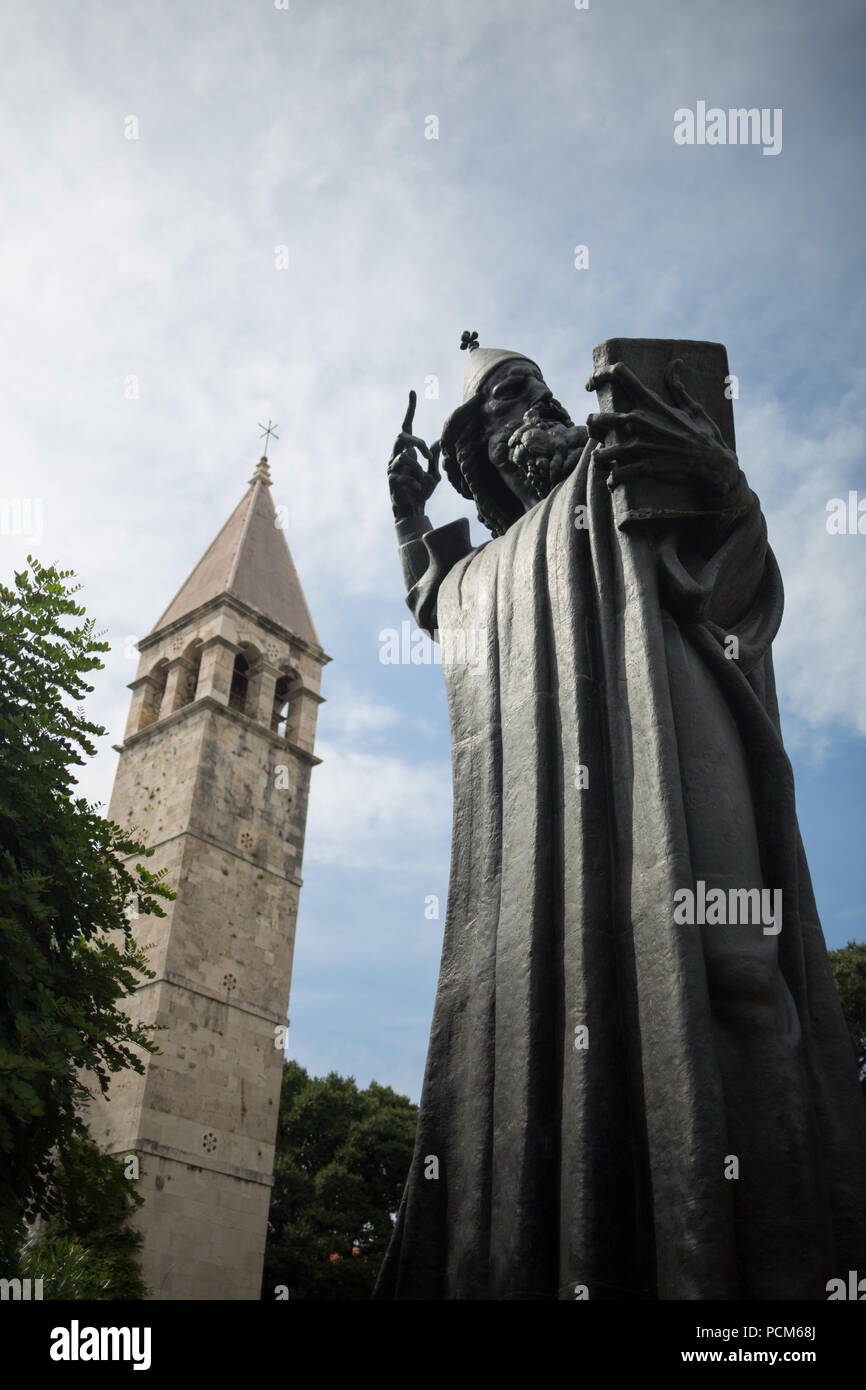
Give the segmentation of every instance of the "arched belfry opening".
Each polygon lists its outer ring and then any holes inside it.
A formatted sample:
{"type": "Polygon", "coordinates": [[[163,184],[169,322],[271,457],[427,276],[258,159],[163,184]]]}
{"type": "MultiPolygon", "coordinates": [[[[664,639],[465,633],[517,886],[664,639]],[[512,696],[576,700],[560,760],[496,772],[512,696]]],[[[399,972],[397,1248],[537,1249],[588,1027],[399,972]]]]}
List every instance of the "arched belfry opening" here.
{"type": "Polygon", "coordinates": [[[162,658],[148,674],[148,682],[146,692],[141,707],[141,712],[138,728],[143,729],[159,719],[166,685],[169,664],[167,658],[162,658]]]}
{"type": "Polygon", "coordinates": [[[229,707],[239,712],[245,712],[248,694],[250,665],[246,657],[241,651],[235,658],[232,675],[229,697],[229,707]]]}
{"type": "Polygon", "coordinates": [[[296,740],[300,710],[299,697],[302,685],[299,673],[295,670],[285,670],[275,684],[274,699],[270,727],[278,735],[291,741],[296,740]]]}
{"type": "Polygon", "coordinates": [[[201,639],[196,639],[184,650],[184,671],[179,690],[178,707],[182,707],[192,702],[195,698],[201,666],[201,639]]]}
{"type": "Polygon", "coordinates": [[[286,737],[286,727],[291,707],[289,696],[290,682],[288,676],[281,676],[277,681],[275,686],[273,707],[271,721],[271,729],[281,737],[286,737]]]}

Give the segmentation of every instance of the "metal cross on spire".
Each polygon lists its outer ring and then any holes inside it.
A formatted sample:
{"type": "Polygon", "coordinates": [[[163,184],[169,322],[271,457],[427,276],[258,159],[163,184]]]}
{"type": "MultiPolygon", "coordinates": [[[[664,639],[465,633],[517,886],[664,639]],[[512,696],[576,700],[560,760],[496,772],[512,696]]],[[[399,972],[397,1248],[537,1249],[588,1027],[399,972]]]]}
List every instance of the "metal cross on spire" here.
{"type": "Polygon", "coordinates": [[[259,421],[259,427],[263,432],[260,438],[264,436],[265,440],[263,457],[267,459],[268,448],[271,436],[275,439],[280,439],[276,432],[276,425],[269,419],[267,427],[263,425],[259,421]]]}

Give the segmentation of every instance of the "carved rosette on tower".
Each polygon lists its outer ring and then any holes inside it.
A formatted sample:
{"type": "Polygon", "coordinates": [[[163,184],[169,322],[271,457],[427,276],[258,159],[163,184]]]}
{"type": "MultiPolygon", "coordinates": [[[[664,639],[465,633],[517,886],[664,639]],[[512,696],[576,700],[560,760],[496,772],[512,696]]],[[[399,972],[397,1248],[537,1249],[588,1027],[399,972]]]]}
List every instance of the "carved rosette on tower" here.
{"type": "Polygon", "coordinates": [[[155,980],[143,982],[129,1006],[142,1021],[161,1025],[158,1056],[144,1057],[146,1074],[118,1073],[107,1100],[94,1101],[89,1119],[92,1136],[107,1152],[139,1154],[144,1277],[154,1299],[259,1299],[274,1151],[307,805],[322,667],[329,659],[320,645],[283,532],[277,525],[267,456],[261,457],[242,500],[149,635],[138,644],[141,655],[109,815],[156,851],[148,867],[167,870],[166,879],[179,893],[164,919],[147,918],[146,943],[155,980]]]}

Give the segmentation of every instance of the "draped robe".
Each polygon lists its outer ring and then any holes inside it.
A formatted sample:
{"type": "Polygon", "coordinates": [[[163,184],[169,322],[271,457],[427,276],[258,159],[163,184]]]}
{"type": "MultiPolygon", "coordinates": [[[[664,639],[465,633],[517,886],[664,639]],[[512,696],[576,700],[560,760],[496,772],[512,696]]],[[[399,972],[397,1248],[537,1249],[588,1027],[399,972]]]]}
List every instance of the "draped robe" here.
{"type": "Polygon", "coordinates": [[[792,774],[781,738],[770,649],[782,612],[782,586],[758,500],[748,489],[739,514],[713,520],[664,507],[626,524],[588,445],[576,470],[502,536],[472,550],[465,520],[426,534],[427,569],[408,597],[421,627],[441,630],[453,749],[453,841],[443,951],[412,1166],[375,1297],[403,1299],[825,1299],[828,1279],[866,1268],[866,1127],[852,1050],[832,978],[797,824],[792,774]],[[710,887],[782,889],[782,927],[677,925],[673,917],[676,892],[710,887]]]}

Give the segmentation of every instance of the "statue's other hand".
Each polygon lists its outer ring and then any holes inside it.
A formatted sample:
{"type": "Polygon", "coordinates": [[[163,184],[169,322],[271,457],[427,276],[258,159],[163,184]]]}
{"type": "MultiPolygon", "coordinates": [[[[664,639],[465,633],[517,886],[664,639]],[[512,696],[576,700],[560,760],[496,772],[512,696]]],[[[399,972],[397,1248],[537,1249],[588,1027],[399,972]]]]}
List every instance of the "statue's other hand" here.
{"type": "Polygon", "coordinates": [[[401,432],[395,441],[387,468],[392,507],[395,518],[399,520],[423,513],[425,504],[440,480],[438,465],[440,446],[438,442],[428,448],[424,440],[411,434],[416,398],[414,390],[409,396],[409,405],[401,432]],[[426,467],[419,462],[416,450],[420,452],[428,462],[426,467]]]}
{"type": "Polygon", "coordinates": [[[656,477],[672,482],[696,483],[705,491],[722,501],[742,479],[737,457],[724,441],[719,429],[703,407],[687,393],[680,376],[681,359],[670,362],[665,374],[666,384],[675,405],[670,404],[640,381],[628,367],[618,362],[594,372],[586,386],[589,390],[613,382],[624,389],[635,404],[630,411],[590,413],[586,426],[590,437],[604,442],[592,452],[596,462],[612,465],[608,484],[612,487],[635,476],[656,477]]]}

